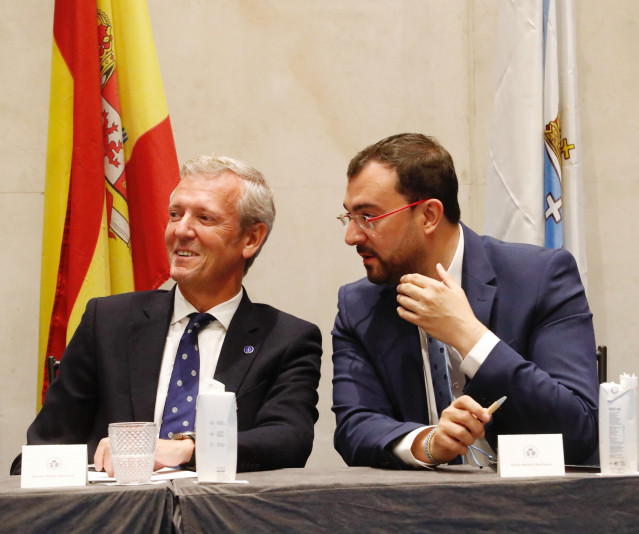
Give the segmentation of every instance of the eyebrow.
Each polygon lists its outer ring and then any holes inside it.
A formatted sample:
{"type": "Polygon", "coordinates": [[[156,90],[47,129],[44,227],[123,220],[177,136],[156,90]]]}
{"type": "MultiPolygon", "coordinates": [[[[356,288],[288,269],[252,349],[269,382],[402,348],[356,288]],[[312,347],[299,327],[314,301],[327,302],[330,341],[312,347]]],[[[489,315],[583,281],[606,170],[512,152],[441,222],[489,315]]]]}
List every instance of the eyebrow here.
{"type": "Polygon", "coordinates": [[[219,211],[216,210],[207,205],[198,205],[187,207],[182,203],[176,202],[171,202],[168,207],[168,210],[180,210],[187,211],[189,208],[197,213],[205,213],[210,216],[219,216],[219,211]]]}
{"type": "Polygon", "coordinates": [[[369,203],[364,203],[356,204],[350,211],[344,204],[343,206],[347,211],[348,212],[356,212],[364,209],[368,209],[373,208],[382,209],[381,207],[373,203],[367,202],[369,203]]]}

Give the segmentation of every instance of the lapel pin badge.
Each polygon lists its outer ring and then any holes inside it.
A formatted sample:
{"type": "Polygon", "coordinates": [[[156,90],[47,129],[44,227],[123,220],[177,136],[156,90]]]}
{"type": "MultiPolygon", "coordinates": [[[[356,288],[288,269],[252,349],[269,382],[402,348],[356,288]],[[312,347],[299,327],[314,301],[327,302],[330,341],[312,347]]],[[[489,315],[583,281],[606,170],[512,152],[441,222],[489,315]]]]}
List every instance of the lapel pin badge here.
{"type": "Polygon", "coordinates": [[[245,346],[243,350],[246,355],[250,354],[254,352],[254,347],[249,345],[250,346],[245,346]]]}

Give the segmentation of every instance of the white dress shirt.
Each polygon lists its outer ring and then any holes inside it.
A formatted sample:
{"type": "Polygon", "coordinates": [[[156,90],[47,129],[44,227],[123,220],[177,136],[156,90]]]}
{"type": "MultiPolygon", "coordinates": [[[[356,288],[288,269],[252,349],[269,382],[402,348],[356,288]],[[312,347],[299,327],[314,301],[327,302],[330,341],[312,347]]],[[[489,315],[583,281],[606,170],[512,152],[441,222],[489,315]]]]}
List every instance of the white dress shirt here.
{"type": "MultiPolygon", "coordinates": [[[[452,389],[453,397],[457,398],[462,395],[464,385],[467,377],[471,380],[490,352],[500,339],[491,331],[487,331],[463,360],[457,349],[446,344],[447,362],[452,389]]],[[[423,364],[425,384],[429,411],[429,419],[433,426],[439,421],[433,388],[428,350],[427,333],[419,328],[420,341],[424,365],[423,364]]],[[[409,433],[399,440],[394,447],[394,452],[405,464],[413,466],[430,466],[414,458],[411,450],[412,444],[419,433],[427,427],[421,427],[409,433]]],[[[453,259],[447,271],[460,286],[462,283],[462,272],[464,248],[464,239],[463,230],[460,224],[459,229],[459,239],[453,259]]]]}
{"type": "MultiPolygon", "coordinates": [[[[227,301],[207,310],[215,319],[199,331],[198,341],[200,360],[199,391],[205,391],[209,379],[213,378],[227,330],[243,296],[243,288],[239,293],[227,301]]],[[[168,331],[164,349],[158,385],[155,408],[154,419],[159,428],[161,427],[165,401],[167,395],[179,342],[189,321],[188,315],[199,311],[185,299],[177,286],[176,288],[173,313],[168,331]]]]}

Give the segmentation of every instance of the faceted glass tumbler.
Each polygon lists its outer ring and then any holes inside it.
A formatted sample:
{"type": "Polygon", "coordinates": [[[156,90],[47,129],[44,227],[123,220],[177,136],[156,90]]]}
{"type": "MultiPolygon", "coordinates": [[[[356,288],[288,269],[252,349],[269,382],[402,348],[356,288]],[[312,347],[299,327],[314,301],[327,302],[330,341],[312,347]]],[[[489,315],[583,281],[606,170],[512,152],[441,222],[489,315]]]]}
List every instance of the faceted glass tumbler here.
{"type": "Polygon", "coordinates": [[[129,485],[149,483],[152,475],[155,457],[156,441],[158,436],[157,425],[151,422],[122,422],[109,424],[108,430],[111,453],[115,477],[119,484],[129,485]]]}

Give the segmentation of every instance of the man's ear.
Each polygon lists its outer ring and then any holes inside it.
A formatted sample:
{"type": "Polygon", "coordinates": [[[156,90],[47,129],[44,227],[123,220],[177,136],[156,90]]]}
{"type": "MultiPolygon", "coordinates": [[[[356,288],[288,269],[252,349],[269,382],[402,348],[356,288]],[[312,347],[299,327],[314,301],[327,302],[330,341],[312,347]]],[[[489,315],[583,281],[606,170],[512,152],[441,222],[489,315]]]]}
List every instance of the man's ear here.
{"type": "Polygon", "coordinates": [[[444,215],[444,210],[442,202],[437,199],[430,199],[418,206],[423,215],[423,228],[425,235],[432,234],[439,225],[444,215]]]}
{"type": "Polygon", "coordinates": [[[243,256],[246,259],[253,257],[259,250],[267,236],[268,230],[266,223],[256,223],[248,231],[244,233],[243,237],[244,241],[243,256]]]}

